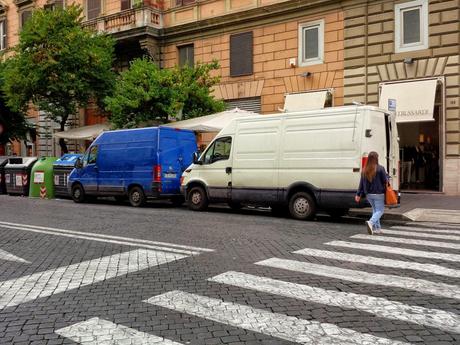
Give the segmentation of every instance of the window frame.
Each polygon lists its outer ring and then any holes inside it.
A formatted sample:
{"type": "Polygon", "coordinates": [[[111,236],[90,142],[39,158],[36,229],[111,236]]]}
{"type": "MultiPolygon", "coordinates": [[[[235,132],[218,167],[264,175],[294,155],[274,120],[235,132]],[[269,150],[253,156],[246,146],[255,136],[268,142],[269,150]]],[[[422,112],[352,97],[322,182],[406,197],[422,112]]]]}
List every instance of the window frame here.
{"type": "Polygon", "coordinates": [[[3,51],[7,49],[8,48],[7,31],[7,21],[6,17],[0,17],[0,51],[3,51]]]}
{"type": "Polygon", "coordinates": [[[88,151],[87,165],[93,165],[97,164],[98,152],[99,154],[98,146],[96,145],[94,146],[92,146],[88,151]],[[93,160],[89,161],[94,157],[94,162],[93,160]]]}
{"type": "Polygon", "coordinates": [[[395,53],[401,53],[420,50],[429,49],[429,32],[428,9],[428,4],[427,0],[416,0],[398,4],[395,5],[395,53]],[[415,9],[420,9],[420,42],[404,44],[404,32],[403,13],[415,9]]]}
{"type": "Polygon", "coordinates": [[[95,20],[103,14],[104,8],[104,1],[102,0],[98,0],[99,2],[99,13],[93,18],[89,18],[88,13],[89,8],[88,3],[91,0],[86,0],[84,1],[85,9],[85,16],[87,21],[91,21],[95,20]]]}
{"type": "Polygon", "coordinates": [[[320,20],[299,24],[298,37],[298,56],[299,66],[308,66],[313,65],[320,64],[324,63],[324,31],[325,25],[324,18],[320,20]],[[318,30],[318,56],[314,58],[304,59],[304,31],[315,28],[319,29],[318,30]]]}
{"type": "MultiPolygon", "coordinates": [[[[254,31],[244,31],[246,32],[241,32],[230,35],[230,43],[229,41],[230,47],[230,77],[236,77],[252,75],[254,74],[254,31]],[[232,60],[234,49],[240,49],[234,41],[243,36],[247,40],[249,36],[250,44],[250,63],[247,65],[250,66],[250,70],[243,71],[235,70],[234,63],[232,60]]],[[[239,62],[243,61],[240,56],[240,61],[239,62]]]]}

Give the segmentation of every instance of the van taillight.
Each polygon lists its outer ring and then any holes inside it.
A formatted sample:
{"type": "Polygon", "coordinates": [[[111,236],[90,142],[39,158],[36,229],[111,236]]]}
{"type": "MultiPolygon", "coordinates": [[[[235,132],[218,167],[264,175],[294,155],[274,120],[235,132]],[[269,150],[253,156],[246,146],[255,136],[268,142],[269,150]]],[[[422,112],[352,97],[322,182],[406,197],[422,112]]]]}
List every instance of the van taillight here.
{"type": "Polygon", "coordinates": [[[367,156],[363,156],[362,159],[362,165],[361,167],[363,171],[367,163],[368,158],[367,156]]]}
{"type": "Polygon", "coordinates": [[[155,165],[154,168],[154,182],[161,182],[161,165],[155,165]]]}

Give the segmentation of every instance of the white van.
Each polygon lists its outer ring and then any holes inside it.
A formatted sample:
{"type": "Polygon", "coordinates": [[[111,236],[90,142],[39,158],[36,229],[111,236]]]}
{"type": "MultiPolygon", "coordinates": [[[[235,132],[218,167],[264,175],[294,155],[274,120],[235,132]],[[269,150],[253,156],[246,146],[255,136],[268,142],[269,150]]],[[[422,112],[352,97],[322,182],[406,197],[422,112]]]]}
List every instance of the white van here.
{"type": "Polygon", "coordinates": [[[276,211],[288,210],[292,217],[298,219],[310,219],[314,217],[317,210],[321,209],[334,216],[345,215],[350,207],[367,206],[366,201],[357,206],[354,199],[363,166],[370,151],[376,151],[379,155],[379,163],[385,167],[392,180],[392,185],[395,190],[399,190],[398,181],[399,148],[397,129],[394,116],[379,108],[361,105],[330,108],[322,110],[265,115],[236,119],[221,131],[203,153],[182,175],[181,188],[187,200],[189,208],[193,210],[204,210],[210,202],[225,202],[236,208],[243,204],[269,206],[276,211]]]}

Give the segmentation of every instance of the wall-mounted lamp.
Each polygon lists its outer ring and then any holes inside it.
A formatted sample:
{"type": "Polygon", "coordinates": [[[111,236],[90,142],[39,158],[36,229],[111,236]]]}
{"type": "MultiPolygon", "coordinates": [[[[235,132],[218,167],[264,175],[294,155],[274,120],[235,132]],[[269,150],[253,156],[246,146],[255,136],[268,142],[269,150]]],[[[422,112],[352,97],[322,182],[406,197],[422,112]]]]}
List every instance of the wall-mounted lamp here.
{"type": "Polygon", "coordinates": [[[406,58],[403,60],[404,64],[412,64],[414,63],[414,59],[409,57],[410,58],[406,58]]]}
{"type": "Polygon", "coordinates": [[[300,75],[303,77],[308,77],[312,76],[312,73],[310,72],[305,72],[300,75]]]}

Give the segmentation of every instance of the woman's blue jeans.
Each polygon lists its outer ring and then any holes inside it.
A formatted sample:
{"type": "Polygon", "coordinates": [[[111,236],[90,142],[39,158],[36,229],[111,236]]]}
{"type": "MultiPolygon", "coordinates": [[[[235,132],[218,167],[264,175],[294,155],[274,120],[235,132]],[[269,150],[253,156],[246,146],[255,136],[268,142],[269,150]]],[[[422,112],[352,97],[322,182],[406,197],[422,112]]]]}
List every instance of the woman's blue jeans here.
{"type": "Polygon", "coordinates": [[[383,194],[367,194],[367,200],[368,200],[372,207],[372,212],[373,210],[372,216],[370,219],[370,221],[375,229],[381,229],[380,219],[382,216],[384,212],[384,207],[385,195],[383,194]]]}

